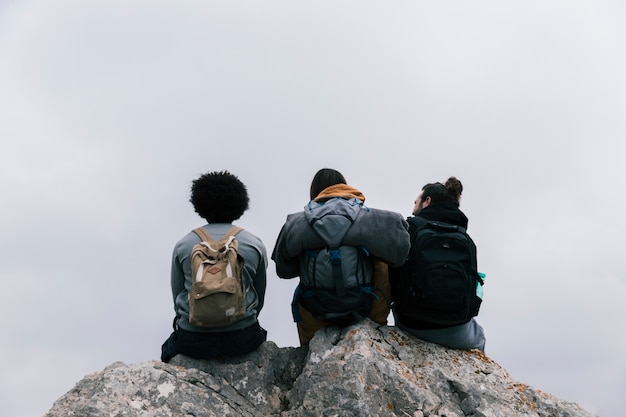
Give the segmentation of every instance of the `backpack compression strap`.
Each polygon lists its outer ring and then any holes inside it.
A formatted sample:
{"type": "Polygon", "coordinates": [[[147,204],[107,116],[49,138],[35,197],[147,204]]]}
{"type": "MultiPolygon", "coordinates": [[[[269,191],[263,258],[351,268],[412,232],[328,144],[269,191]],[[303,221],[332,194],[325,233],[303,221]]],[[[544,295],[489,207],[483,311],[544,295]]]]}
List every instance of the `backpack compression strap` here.
{"type": "Polygon", "coordinates": [[[343,277],[341,262],[341,254],[338,248],[329,248],[330,259],[332,266],[333,275],[333,279],[335,283],[336,292],[338,296],[342,296],[346,295],[345,288],[343,277]]]}

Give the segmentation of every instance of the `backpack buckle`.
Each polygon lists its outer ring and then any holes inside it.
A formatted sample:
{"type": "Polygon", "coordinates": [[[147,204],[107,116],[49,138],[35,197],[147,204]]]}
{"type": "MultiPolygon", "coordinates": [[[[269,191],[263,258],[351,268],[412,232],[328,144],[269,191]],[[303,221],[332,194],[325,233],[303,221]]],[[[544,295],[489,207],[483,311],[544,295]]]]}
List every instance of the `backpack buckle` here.
{"type": "Polygon", "coordinates": [[[335,265],[340,264],[341,264],[341,254],[339,250],[340,249],[332,249],[329,251],[330,257],[329,257],[331,264],[335,265]]]}

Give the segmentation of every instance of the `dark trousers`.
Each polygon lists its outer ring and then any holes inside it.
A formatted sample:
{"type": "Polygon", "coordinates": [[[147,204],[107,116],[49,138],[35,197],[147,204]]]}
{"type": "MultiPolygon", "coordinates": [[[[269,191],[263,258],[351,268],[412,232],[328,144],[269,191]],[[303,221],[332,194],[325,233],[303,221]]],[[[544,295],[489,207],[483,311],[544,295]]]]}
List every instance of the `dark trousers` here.
{"type": "Polygon", "coordinates": [[[222,332],[214,332],[208,333],[187,331],[177,326],[174,331],[167,340],[163,343],[161,359],[164,362],[169,362],[176,354],[182,354],[197,359],[209,359],[223,357],[239,356],[256,350],[266,339],[268,332],[257,323],[241,330],[222,332]]]}

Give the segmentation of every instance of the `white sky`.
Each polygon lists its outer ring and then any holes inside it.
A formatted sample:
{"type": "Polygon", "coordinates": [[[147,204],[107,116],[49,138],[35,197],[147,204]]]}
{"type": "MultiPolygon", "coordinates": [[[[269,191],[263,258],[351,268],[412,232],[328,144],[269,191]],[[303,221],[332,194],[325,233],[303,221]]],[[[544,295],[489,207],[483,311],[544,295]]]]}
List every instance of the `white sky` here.
{"type": "MultiPolygon", "coordinates": [[[[620,218],[624,202],[626,140],[626,7],[621,1],[349,1],[315,2],[150,1],[0,0],[0,229],[1,331],[0,416],[40,416],[81,378],[118,360],[131,364],[159,358],[161,342],[169,335],[173,313],[169,284],[170,255],[175,241],[202,222],[188,202],[190,181],[206,171],[228,169],[248,184],[252,207],[238,223],[263,239],[270,254],[286,215],[304,207],[313,174],[322,166],[338,169],[367,196],[366,205],[409,214],[421,185],[457,175],[466,187],[462,207],[470,219],[470,232],[479,246],[479,267],[488,277],[480,320],[487,332],[487,354],[507,369],[513,378],[607,417],[621,417],[626,378],[626,265],[623,254],[626,225],[620,218]]],[[[298,345],[288,305],[295,282],[278,280],[270,260],[267,305],[260,320],[278,346],[298,345]]]]}

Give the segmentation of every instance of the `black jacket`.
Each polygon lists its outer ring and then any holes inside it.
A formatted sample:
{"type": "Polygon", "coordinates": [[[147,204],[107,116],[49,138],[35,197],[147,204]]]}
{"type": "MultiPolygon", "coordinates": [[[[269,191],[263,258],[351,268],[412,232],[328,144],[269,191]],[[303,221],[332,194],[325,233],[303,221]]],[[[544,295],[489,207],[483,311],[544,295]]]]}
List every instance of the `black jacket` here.
{"type": "Polygon", "coordinates": [[[421,217],[427,220],[434,221],[439,221],[460,226],[467,229],[468,225],[468,218],[457,206],[452,203],[444,202],[439,203],[434,203],[421,210],[416,217],[421,217]]]}

